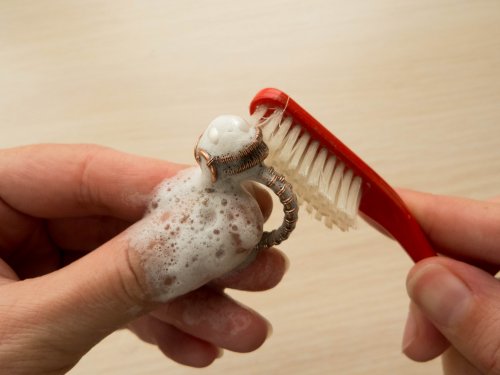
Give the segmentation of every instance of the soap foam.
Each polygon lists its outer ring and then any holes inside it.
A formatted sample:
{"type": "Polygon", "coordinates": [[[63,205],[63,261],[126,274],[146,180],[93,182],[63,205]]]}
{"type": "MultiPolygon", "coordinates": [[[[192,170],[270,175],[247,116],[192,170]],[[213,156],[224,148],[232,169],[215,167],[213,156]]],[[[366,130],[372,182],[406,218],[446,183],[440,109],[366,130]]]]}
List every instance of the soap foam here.
{"type": "Polygon", "coordinates": [[[156,300],[166,301],[195,289],[215,278],[222,276],[242,264],[250,255],[262,236],[263,218],[257,203],[241,186],[239,182],[227,179],[214,183],[198,168],[191,168],[183,171],[160,184],[151,200],[146,214],[143,219],[134,226],[131,232],[130,245],[140,255],[147,281],[156,300]]]}
{"type": "Polygon", "coordinates": [[[243,149],[247,145],[255,138],[256,128],[251,126],[241,117],[229,115],[220,115],[210,123],[207,129],[201,137],[199,141],[199,147],[203,148],[213,156],[218,156],[226,154],[235,153],[235,151],[243,149]]]}

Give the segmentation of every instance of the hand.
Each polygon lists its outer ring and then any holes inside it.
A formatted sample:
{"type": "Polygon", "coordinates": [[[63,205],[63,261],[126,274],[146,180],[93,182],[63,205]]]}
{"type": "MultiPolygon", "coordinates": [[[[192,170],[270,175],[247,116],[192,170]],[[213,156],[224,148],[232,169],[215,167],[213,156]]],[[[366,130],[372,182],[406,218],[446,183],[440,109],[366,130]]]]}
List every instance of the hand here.
{"type": "MultiPolygon", "coordinates": [[[[248,290],[266,290],[277,284],[285,273],[286,259],[277,249],[262,251],[253,264],[240,272],[231,274],[171,302],[162,304],[152,302],[147,291],[137,277],[137,264],[131,264],[130,251],[120,233],[142,217],[150,193],[159,182],[180,170],[182,166],[134,156],[95,146],[76,146],[40,145],[0,151],[0,350],[0,373],[17,374],[61,374],[67,372],[89,349],[114,330],[127,326],[145,341],[157,345],[165,355],[183,364],[198,367],[209,365],[220,353],[221,348],[239,352],[252,351],[261,345],[268,335],[269,324],[258,314],[232,300],[222,290],[227,287],[248,290]]],[[[268,194],[258,189],[254,193],[265,218],[270,214],[272,200],[268,194]]]]}
{"type": "Polygon", "coordinates": [[[403,351],[409,357],[417,361],[427,361],[442,354],[444,374],[500,374],[500,282],[492,276],[500,267],[500,202],[483,202],[456,198],[442,197],[406,191],[400,191],[401,195],[427,234],[436,250],[444,256],[427,259],[416,264],[410,272],[407,281],[407,289],[412,302],[403,341],[403,351]]]}

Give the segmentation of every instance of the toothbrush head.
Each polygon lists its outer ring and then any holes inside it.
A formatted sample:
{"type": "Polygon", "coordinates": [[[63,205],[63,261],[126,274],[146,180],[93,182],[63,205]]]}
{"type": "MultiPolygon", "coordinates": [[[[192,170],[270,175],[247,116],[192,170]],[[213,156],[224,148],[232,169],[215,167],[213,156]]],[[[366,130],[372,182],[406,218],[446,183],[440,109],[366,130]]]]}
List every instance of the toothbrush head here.
{"type": "Polygon", "coordinates": [[[270,150],[268,161],[278,172],[283,174],[293,186],[300,200],[306,203],[308,211],[315,212],[315,217],[330,227],[334,225],[345,231],[354,226],[359,212],[369,222],[383,228],[399,242],[415,262],[436,254],[419,225],[395,190],[360,158],[288,95],[277,89],[268,88],[262,90],[255,96],[250,105],[251,122],[262,129],[263,137],[270,150]]]}
{"type": "Polygon", "coordinates": [[[251,106],[252,120],[262,131],[264,139],[270,150],[268,161],[278,172],[283,174],[293,186],[301,202],[305,204],[308,213],[315,213],[316,219],[324,222],[326,226],[330,228],[334,225],[344,231],[355,227],[362,193],[362,179],[348,164],[348,160],[343,160],[333,153],[322,134],[329,131],[322,127],[306,127],[305,125],[315,124],[307,118],[308,114],[285,94],[277,90],[267,89],[262,96],[257,95],[251,106]]]}

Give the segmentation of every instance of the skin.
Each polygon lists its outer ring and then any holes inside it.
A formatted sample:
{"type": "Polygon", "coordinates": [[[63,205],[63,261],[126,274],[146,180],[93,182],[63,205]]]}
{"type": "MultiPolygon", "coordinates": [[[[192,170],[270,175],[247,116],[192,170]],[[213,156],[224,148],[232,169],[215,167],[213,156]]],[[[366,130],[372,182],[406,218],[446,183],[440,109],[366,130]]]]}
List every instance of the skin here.
{"type": "MultiPolygon", "coordinates": [[[[248,268],[223,277],[168,303],[153,302],[144,282],[141,268],[121,233],[141,218],[154,187],[164,179],[173,175],[183,167],[168,162],[129,155],[101,147],[84,145],[37,145],[0,151],[0,287],[0,373],[17,374],[63,374],[75,365],[82,356],[103,338],[117,329],[127,327],[143,340],[156,346],[168,357],[180,363],[195,367],[204,367],[213,362],[225,349],[237,352],[248,352],[257,349],[267,338],[270,327],[268,322],[257,313],[233,300],[223,292],[225,288],[258,291],[270,289],[281,280],[287,267],[286,257],[276,249],[264,250],[248,268]],[[246,327],[234,327],[237,321],[247,321],[246,327]],[[213,324],[211,317],[219,323],[213,324]]],[[[251,190],[266,218],[270,215],[272,200],[266,192],[254,186],[251,190]]]]}
{"type": "MultiPolygon", "coordinates": [[[[221,278],[172,302],[161,304],[153,303],[141,280],[140,271],[120,233],[142,217],[148,196],[160,181],[176,173],[182,166],[162,161],[138,157],[95,146],[79,146],[39,145],[0,151],[0,317],[0,373],[19,374],[63,374],[73,367],[84,354],[104,337],[117,329],[128,327],[142,339],[157,346],[168,357],[182,364],[197,367],[207,366],[217,358],[223,349],[244,352],[255,350],[263,343],[269,333],[269,325],[260,315],[228,297],[223,290],[229,288],[256,291],[272,288],[281,280],[287,266],[286,258],[276,249],[264,250],[248,268],[221,278]],[[234,329],[235,316],[250,322],[243,330],[234,329]],[[185,316],[207,318],[190,321],[186,321],[185,316]],[[216,317],[220,324],[211,324],[210,316],[216,317]],[[221,316],[233,318],[221,322],[221,316]]],[[[445,256],[425,260],[414,266],[408,275],[407,288],[412,302],[403,344],[404,354],[417,361],[427,361],[442,354],[444,374],[500,374],[500,284],[491,274],[500,268],[500,202],[483,202],[404,191],[399,191],[438,251],[445,256]]],[[[254,193],[265,218],[271,212],[270,196],[254,187],[254,193]]]]}
{"type": "Polygon", "coordinates": [[[418,361],[426,361],[442,355],[443,373],[448,374],[500,374],[500,282],[493,276],[500,268],[500,200],[481,201],[439,196],[408,191],[399,192],[427,234],[434,247],[442,256],[424,260],[415,265],[409,273],[407,280],[407,289],[411,300],[410,311],[403,340],[403,352],[412,359],[418,361]]]}

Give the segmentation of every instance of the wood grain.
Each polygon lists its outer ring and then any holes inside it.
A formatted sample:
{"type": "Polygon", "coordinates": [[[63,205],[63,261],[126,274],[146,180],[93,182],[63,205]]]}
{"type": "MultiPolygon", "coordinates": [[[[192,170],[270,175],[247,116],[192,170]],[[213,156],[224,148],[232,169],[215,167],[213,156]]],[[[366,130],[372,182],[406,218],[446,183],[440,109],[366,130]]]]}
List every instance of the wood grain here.
{"type": "MultiPolygon", "coordinates": [[[[481,199],[500,194],[500,2],[444,0],[401,1],[397,0],[365,1],[185,1],[181,2],[143,1],[4,1],[0,5],[0,147],[43,142],[99,143],[130,152],[192,164],[192,148],[198,136],[212,118],[221,113],[246,114],[249,101],[259,89],[272,85],[288,92],[392,184],[437,193],[466,196],[481,199]]],[[[440,363],[414,364],[400,353],[400,340],[408,303],[404,286],[405,275],[412,263],[398,246],[362,223],[356,232],[329,231],[303,213],[296,232],[282,247],[291,259],[291,269],[281,285],[266,294],[233,293],[267,317],[274,325],[274,334],[260,350],[246,355],[227,353],[204,374],[440,374],[440,363]]],[[[201,373],[168,361],[156,350],[124,331],[111,335],[86,356],[70,374],[184,374],[201,373]]]]}

